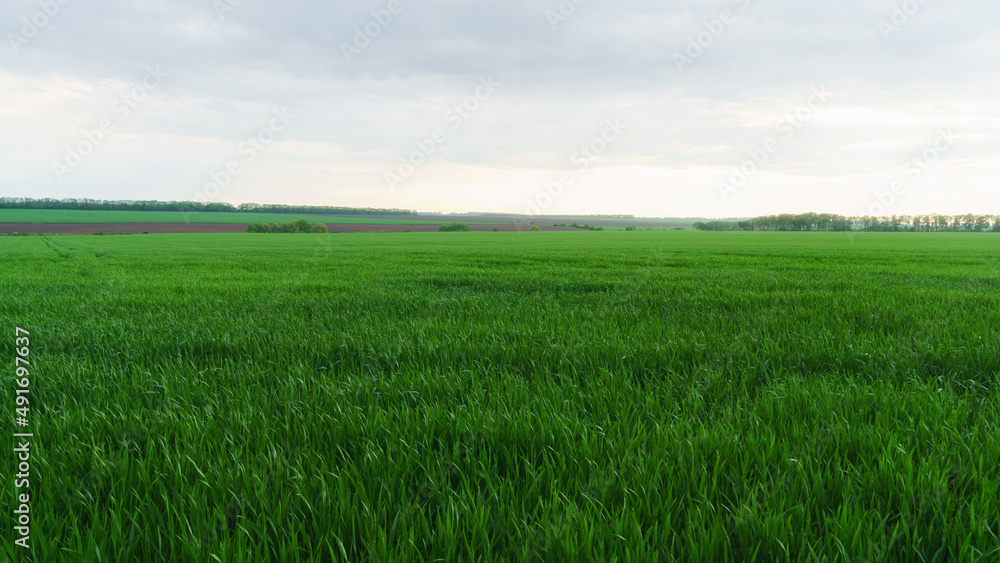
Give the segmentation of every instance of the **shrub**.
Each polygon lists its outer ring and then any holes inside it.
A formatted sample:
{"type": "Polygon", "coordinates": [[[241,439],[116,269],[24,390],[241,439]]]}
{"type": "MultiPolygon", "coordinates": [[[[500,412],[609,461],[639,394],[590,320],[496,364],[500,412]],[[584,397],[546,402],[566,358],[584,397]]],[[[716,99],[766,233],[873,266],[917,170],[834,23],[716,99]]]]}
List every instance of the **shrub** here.
{"type": "Polygon", "coordinates": [[[498,227],[494,227],[492,231],[493,232],[499,232],[499,228],[498,227]]]}
{"type": "Polygon", "coordinates": [[[530,231],[534,232],[541,231],[540,227],[537,225],[533,225],[530,230],[530,231]]]}
{"type": "Polygon", "coordinates": [[[466,224],[457,222],[455,222],[450,225],[443,225],[439,227],[439,232],[462,232],[469,231],[470,227],[466,224]]]}
{"type": "MultiPolygon", "coordinates": [[[[730,231],[737,230],[739,227],[737,223],[725,221],[712,221],[708,222],[696,222],[693,226],[696,230],[711,231],[730,231]]],[[[777,230],[787,230],[787,226],[781,225],[777,230]]]]}
{"type": "Polygon", "coordinates": [[[625,231],[629,231],[629,232],[638,230],[637,229],[637,227],[633,225],[630,225],[625,228],[625,231]]]}
{"type": "Polygon", "coordinates": [[[303,218],[292,222],[271,224],[261,223],[253,223],[248,225],[247,232],[250,233],[329,233],[327,225],[323,223],[317,223],[313,224],[303,218]]]}

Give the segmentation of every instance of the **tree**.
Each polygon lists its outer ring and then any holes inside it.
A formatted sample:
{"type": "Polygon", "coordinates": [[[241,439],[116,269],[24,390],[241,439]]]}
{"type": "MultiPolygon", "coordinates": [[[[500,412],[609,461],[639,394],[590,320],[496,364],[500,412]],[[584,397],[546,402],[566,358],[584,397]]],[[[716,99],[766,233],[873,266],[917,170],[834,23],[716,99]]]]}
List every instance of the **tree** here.
{"type": "Polygon", "coordinates": [[[974,229],[977,232],[981,232],[990,230],[990,217],[985,215],[976,217],[974,229]]]}
{"type": "Polygon", "coordinates": [[[326,224],[322,223],[316,223],[312,225],[311,230],[312,233],[328,233],[328,228],[326,224]]]}
{"type": "Polygon", "coordinates": [[[973,231],[975,227],[976,221],[976,216],[970,213],[971,214],[967,214],[961,218],[962,223],[962,227],[967,231],[973,231]]]}
{"type": "Polygon", "coordinates": [[[469,231],[470,227],[467,225],[459,222],[455,222],[450,225],[441,225],[439,228],[439,232],[462,232],[469,231]]]}

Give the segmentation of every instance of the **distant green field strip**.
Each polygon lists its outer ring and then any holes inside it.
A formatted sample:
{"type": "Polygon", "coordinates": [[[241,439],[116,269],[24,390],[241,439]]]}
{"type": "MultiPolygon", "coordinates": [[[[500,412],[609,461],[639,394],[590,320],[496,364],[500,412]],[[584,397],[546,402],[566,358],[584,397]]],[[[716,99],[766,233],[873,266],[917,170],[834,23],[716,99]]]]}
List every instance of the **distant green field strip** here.
{"type": "MultiPolygon", "coordinates": [[[[315,222],[338,224],[428,225],[450,223],[456,219],[444,218],[438,221],[407,219],[388,219],[361,216],[347,217],[323,215],[277,214],[251,213],[214,213],[210,212],[194,213],[171,212],[117,211],[41,210],[11,209],[1,209],[0,214],[0,223],[187,223],[281,223],[303,218],[315,222]]],[[[498,218],[494,223],[470,223],[472,224],[503,224],[503,220],[498,218]]]]}

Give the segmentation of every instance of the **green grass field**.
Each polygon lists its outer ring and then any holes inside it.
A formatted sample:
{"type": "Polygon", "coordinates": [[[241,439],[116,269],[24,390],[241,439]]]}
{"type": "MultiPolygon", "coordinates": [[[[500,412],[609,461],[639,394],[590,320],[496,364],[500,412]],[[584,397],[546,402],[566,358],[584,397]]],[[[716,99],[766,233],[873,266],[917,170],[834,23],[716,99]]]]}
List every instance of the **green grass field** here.
{"type": "MultiPolygon", "coordinates": [[[[180,235],[0,238],[1,356],[13,365],[15,325],[30,330],[32,461],[32,555],[36,561],[890,561],[997,561],[1000,553],[1000,236],[966,234],[699,233],[686,232],[414,233],[403,235],[180,235]]],[[[1,495],[8,515],[16,457],[7,450],[1,495]]],[[[12,371],[4,380],[8,421],[14,418],[12,371]]],[[[8,524],[4,548],[15,555],[8,524]]]]}
{"type": "MultiPolygon", "coordinates": [[[[304,218],[314,222],[322,222],[346,224],[377,224],[394,225],[441,224],[450,223],[452,219],[444,217],[440,220],[434,221],[410,219],[388,219],[359,216],[343,216],[259,213],[238,213],[206,212],[186,213],[180,212],[53,210],[16,209],[0,209],[0,223],[193,223],[282,223],[304,218]]],[[[503,223],[502,218],[498,218],[497,224],[503,223]]],[[[491,223],[471,223],[475,224],[493,224],[491,223]]]]}

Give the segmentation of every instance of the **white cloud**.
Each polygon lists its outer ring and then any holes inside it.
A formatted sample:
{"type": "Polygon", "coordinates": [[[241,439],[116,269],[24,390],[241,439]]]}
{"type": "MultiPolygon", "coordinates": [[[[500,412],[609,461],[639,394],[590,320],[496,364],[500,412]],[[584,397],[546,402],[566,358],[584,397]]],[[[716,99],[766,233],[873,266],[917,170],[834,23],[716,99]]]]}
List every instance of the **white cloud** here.
{"type": "MultiPolygon", "coordinates": [[[[570,157],[610,117],[622,118],[629,130],[553,205],[574,213],[734,216],[800,210],[850,212],[943,126],[955,127],[956,147],[897,204],[916,212],[944,211],[934,205],[1000,213],[1000,200],[989,196],[1000,171],[1000,106],[994,57],[1000,36],[993,28],[1000,6],[989,0],[929,3],[886,42],[877,23],[891,14],[893,2],[866,0],[813,4],[789,0],[699,1],[677,6],[649,0],[586,3],[553,32],[545,15],[558,1],[532,0],[480,4],[445,0],[403,1],[404,9],[348,65],[340,49],[387,4],[383,0],[347,3],[244,3],[221,20],[205,0],[164,3],[94,0],[71,3],[26,45],[0,53],[0,153],[4,195],[184,199],[203,182],[206,173],[224,164],[244,136],[262,127],[273,108],[287,106],[300,116],[268,153],[219,197],[223,200],[409,207],[432,211],[519,211],[544,178],[567,168],[570,157]],[[170,76],[69,180],[59,183],[48,167],[80,133],[108,115],[111,102],[142,79],[145,67],[159,64],[170,76]],[[738,198],[720,203],[715,184],[746,158],[746,152],[776,134],[775,126],[821,84],[835,94],[763,168],[738,198]],[[473,93],[479,77],[492,74],[503,84],[395,194],[386,189],[384,174],[421,139],[443,123],[446,109],[473,93]],[[725,8],[737,15],[683,73],[678,73],[672,56],[725,8]]],[[[20,20],[39,9],[32,0],[15,0],[0,7],[10,33],[21,34],[20,20]]]]}

